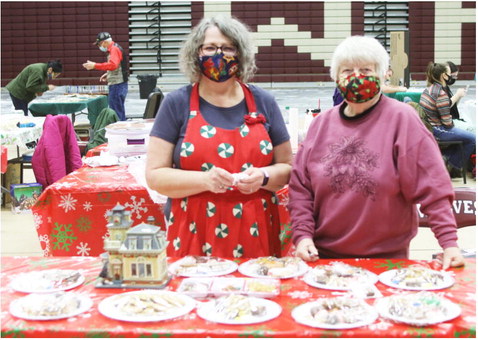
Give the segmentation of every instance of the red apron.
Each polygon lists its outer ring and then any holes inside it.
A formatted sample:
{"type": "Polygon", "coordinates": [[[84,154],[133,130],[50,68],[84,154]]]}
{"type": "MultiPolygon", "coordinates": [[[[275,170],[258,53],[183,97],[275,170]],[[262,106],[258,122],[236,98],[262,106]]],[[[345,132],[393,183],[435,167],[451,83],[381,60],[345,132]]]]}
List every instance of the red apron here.
{"type": "MultiPolygon", "coordinates": [[[[216,194],[208,191],[181,199],[172,199],[171,212],[168,222],[168,256],[179,257],[187,255],[212,255],[222,257],[241,257],[280,256],[280,223],[277,197],[271,192],[261,189],[253,194],[245,195],[234,188],[229,188],[228,192],[216,194]]],[[[199,110],[199,93],[198,84],[194,84],[190,100],[190,115],[180,153],[181,168],[186,170],[207,171],[215,166],[233,173],[241,172],[250,167],[262,167],[270,165],[273,159],[273,147],[269,136],[263,124],[254,119],[250,119],[239,127],[232,130],[224,129],[212,126],[204,119],[199,110]]],[[[250,117],[257,117],[254,98],[249,88],[241,83],[243,89],[250,117]]]]}

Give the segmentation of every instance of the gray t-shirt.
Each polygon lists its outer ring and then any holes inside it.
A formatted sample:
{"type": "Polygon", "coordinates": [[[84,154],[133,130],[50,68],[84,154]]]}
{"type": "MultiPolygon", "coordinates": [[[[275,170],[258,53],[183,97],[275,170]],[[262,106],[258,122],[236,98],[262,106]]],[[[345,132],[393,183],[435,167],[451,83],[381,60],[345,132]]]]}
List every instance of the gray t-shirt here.
{"type": "MultiPolygon", "coordinates": [[[[180,148],[185,135],[189,114],[190,98],[192,89],[192,85],[187,85],[168,94],[162,102],[149,136],[154,136],[165,140],[175,145],[173,162],[176,167],[179,167],[179,158],[180,148]]],[[[289,140],[289,135],[281,112],[277,103],[272,95],[259,87],[249,85],[254,97],[256,103],[257,111],[265,116],[266,120],[265,127],[271,139],[273,146],[279,145],[289,140]]],[[[236,128],[244,123],[244,117],[248,112],[245,100],[234,106],[225,108],[215,106],[200,98],[200,111],[205,120],[213,126],[231,130],[236,128]]]]}

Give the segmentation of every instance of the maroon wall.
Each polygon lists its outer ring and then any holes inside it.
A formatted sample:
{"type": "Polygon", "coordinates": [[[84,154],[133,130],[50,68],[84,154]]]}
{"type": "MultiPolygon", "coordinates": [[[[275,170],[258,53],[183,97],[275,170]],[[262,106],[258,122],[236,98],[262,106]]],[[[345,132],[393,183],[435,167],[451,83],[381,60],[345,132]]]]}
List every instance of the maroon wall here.
{"type": "MultiPolygon", "coordinates": [[[[312,60],[310,53],[299,53],[296,46],[284,46],[284,40],[278,39],[272,41],[272,46],[264,47],[259,47],[256,57],[256,63],[258,70],[253,80],[257,82],[299,82],[330,81],[329,68],[324,66],[324,60],[312,60]]],[[[234,1],[231,4],[231,13],[250,27],[252,31],[257,31],[257,25],[269,25],[271,17],[285,17],[285,24],[297,24],[300,31],[310,31],[313,38],[324,38],[324,2],[276,2],[262,1],[258,2],[234,1]]],[[[364,2],[352,2],[352,34],[363,34],[364,28],[363,20],[364,2]]],[[[203,16],[204,9],[201,2],[192,2],[192,25],[196,25],[203,16]]]]}
{"type": "MultiPolygon", "coordinates": [[[[128,2],[124,1],[111,2],[107,1],[89,2],[51,2],[1,2],[1,37],[2,41],[1,54],[1,85],[5,86],[8,81],[14,77],[28,64],[47,61],[51,59],[62,59],[64,66],[64,74],[54,83],[76,85],[99,84],[100,71],[86,71],[80,65],[88,59],[99,62],[105,61],[105,54],[91,45],[99,31],[108,31],[128,54],[128,2]]],[[[275,39],[270,47],[260,47],[257,57],[258,72],[254,80],[259,82],[314,81],[331,81],[323,60],[311,60],[309,53],[298,53],[296,47],[284,46],[284,40],[275,39]]],[[[302,2],[232,1],[232,14],[248,24],[255,31],[258,24],[268,24],[271,16],[285,17],[286,24],[298,24],[301,31],[312,31],[312,38],[322,38],[324,33],[324,2],[302,2]]],[[[434,2],[420,2],[410,1],[409,10],[410,53],[409,57],[412,80],[425,80],[426,65],[434,58],[434,2]]],[[[462,27],[462,61],[460,67],[460,79],[472,80],[475,76],[476,54],[476,24],[466,22],[462,27]]],[[[363,34],[364,3],[352,1],[352,34],[363,34]]],[[[195,25],[203,16],[203,2],[192,1],[192,24],[195,25]]],[[[475,1],[462,2],[463,7],[476,8],[475,1]]]]}
{"type": "Polygon", "coordinates": [[[57,85],[77,85],[100,84],[98,80],[102,73],[101,71],[87,71],[80,65],[89,59],[98,62],[106,62],[106,55],[92,45],[100,31],[108,31],[112,36],[114,41],[118,43],[128,52],[129,33],[128,28],[128,2],[56,2],[52,1],[44,2],[18,2],[1,2],[1,85],[5,86],[8,81],[13,78],[27,65],[39,62],[46,62],[52,59],[61,59],[64,66],[64,72],[58,80],[54,81],[57,85]]]}
{"type": "MultiPolygon", "coordinates": [[[[435,2],[417,2],[411,1],[409,4],[409,28],[410,54],[409,58],[411,78],[414,80],[426,80],[425,74],[427,66],[430,61],[434,61],[434,51],[435,47],[434,42],[435,18],[434,14],[435,10],[435,2]]],[[[459,79],[463,80],[471,80],[475,79],[476,66],[476,24],[472,23],[464,23],[462,26],[462,34],[461,43],[462,49],[460,71],[459,79]]],[[[462,8],[476,8],[475,2],[462,2],[462,8]]],[[[457,61],[451,60],[458,65],[457,61]]]]}

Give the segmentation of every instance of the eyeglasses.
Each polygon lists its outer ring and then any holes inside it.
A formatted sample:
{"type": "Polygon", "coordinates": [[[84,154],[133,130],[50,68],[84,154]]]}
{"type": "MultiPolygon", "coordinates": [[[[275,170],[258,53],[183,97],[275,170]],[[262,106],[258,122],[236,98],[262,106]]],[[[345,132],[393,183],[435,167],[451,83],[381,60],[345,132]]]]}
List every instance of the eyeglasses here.
{"type": "Polygon", "coordinates": [[[201,45],[200,49],[204,55],[209,56],[215,55],[219,49],[222,51],[225,56],[235,56],[237,53],[237,48],[233,46],[220,46],[220,47],[213,45],[201,45]]]}

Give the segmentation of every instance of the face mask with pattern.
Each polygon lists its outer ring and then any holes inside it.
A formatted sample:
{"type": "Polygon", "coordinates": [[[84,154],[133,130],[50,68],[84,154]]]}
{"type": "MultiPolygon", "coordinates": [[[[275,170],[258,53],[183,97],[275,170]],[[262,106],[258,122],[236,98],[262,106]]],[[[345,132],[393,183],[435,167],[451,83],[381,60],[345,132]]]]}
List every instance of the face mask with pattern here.
{"type": "Polygon", "coordinates": [[[352,74],[347,77],[337,80],[337,87],[341,93],[344,99],[350,102],[359,103],[363,103],[368,101],[375,97],[380,91],[380,79],[375,76],[368,76],[361,74],[357,76],[354,74],[352,74]]]}
{"type": "Polygon", "coordinates": [[[199,65],[203,75],[212,80],[218,82],[223,82],[233,77],[237,73],[238,69],[238,61],[237,57],[226,57],[222,52],[211,56],[204,56],[200,57],[199,65]]]}

